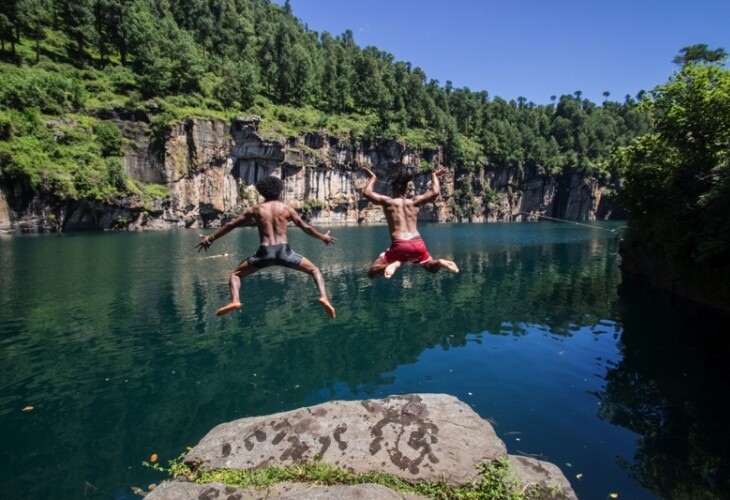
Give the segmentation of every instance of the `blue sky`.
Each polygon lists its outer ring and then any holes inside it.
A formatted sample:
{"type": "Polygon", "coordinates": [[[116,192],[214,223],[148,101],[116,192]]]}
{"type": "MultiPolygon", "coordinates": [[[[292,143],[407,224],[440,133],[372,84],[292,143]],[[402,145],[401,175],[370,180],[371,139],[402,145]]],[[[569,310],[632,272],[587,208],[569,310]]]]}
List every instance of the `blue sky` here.
{"type": "MultiPolygon", "coordinates": [[[[700,0],[688,1],[666,0],[543,0],[290,0],[293,14],[312,30],[339,35],[349,28],[353,31],[355,41],[362,49],[370,44],[394,55],[396,60],[409,62],[443,85],[450,79],[454,87],[467,87],[473,91],[486,90],[491,97],[498,96],[508,100],[524,97],[537,104],[548,104],[552,95],[571,94],[578,90],[595,103],[602,103],[604,90],[610,92],[610,100],[623,101],[624,97],[666,82],[677,68],[671,61],[683,47],[703,42],[713,49],[722,47],[730,54],[730,0],[700,0]]],[[[285,0],[274,0],[282,6],[285,0]]]]}

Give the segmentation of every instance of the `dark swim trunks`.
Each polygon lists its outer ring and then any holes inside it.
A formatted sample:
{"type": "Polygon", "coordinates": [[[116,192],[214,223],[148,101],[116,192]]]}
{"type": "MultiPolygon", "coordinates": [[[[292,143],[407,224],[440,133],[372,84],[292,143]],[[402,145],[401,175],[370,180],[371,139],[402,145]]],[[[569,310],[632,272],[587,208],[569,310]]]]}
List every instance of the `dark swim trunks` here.
{"type": "Polygon", "coordinates": [[[424,241],[420,236],[409,240],[394,240],[389,248],[382,254],[383,260],[387,263],[391,263],[395,261],[408,262],[416,264],[423,264],[431,259],[431,255],[427,251],[424,241]]]}
{"type": "Polygon", "coordinates": [[[278,265],[292,268],[296,268],[300,263],[303,257],[292,250],[288,244],[271,245],[260,246],[256,253],[246,259],[250,264],[260,269],[274,265],[278,265]]]}

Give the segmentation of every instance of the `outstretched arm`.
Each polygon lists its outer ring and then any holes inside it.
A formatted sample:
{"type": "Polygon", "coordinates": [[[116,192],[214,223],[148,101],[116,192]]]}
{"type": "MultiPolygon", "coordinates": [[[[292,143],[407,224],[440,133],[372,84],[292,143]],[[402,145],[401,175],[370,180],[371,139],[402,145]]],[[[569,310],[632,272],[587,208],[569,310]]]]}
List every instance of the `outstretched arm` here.
{"type": "Polygon", "coordinates": [[[229,232],[236,227],[242,225],[253,218],[253,211],[247,209],[244,213],[220,227],[219,229],[212,234],[207,236],[200,234],[201,240],[196,246],[199,253],[202,249],[206,251],[212,244],[214,240],[218,239],[229,232]]]}
{"type": "Polygon", "coordinates": [[[313,227],[305,222],[297,212],[293,208],[289,207],[289,216],[292,221],[301,229],[306,233],[311,236],[319,239],[327,245],[332,244],[337,240],[330,235],[330,231],[327,231],[327,233],[321,233],[313,227]]]}
{"type": "Polygon", "coordinates": [[[376,175],[369,169],[363,166],[362,169],[369,177],[368,181],[363,189],[363,196],[370,201],[376,204],[382,205],[388,198],[386,196],[376,193],[373,191],[375,183],[377,179],[376,175]]]}
{"type": "Polygon", "coordinates": [[[431,184],[430,189],[423,193],[414,197],[414,204],[419,205],[423,203],[427,203],[433,201],[439,196],[440,192],[440,182],[439,177],[447,173],[448,169],[442,166],[432,172],[431,184]]]}

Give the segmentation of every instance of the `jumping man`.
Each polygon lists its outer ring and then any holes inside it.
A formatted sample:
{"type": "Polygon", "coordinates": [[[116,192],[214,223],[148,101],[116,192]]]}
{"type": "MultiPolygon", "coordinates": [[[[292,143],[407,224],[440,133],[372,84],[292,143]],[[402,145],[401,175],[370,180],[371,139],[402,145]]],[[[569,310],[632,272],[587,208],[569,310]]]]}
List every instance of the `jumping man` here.
{"type": "Polygon", "coordinates": [[[363,190],[363,196],[370,201],[382,207],[386,218],[392,241],[391,246],[372,263],[367,275],[372,279],[381,276],[389,279],[404,261],[419,265],[433,274],[443,267],[454,273],[460,272],[458,266],[452,261],[441,259],[434,259],[428,252],[421,236],[417,229],[417,218],[420,206],[436,199],[440,192],[439,177],[447,172],[447,168],[441,167],[433,172],[431,186],[426,192],[412,197],[408,195],[408,186],[413,177],[412,172],[402,169],[391,182],[393,198],[373,192],[377,177],[370,169],[362,167],[369,176],[369,180],[363,190]]]}
{"type": "Polygon", "coordinates": [[[257,252],[240,263],[230,276],[229,285],[231,298],[230,303],[217,310],[215,315],[220,316],[241,307],[239,296],[242,278],[250,275],[263,268],[273,265],[284,266],[312,275],[319,294],[319,302],[331,318],[335,318],[335,310],[328,299],[322,273],[309,259],[292,251],[287,240],[287,227],[290,220],[306,233],[322,241],[327,245],[332,244],[337,240],[328,233],[322,234],[305,222],[293,208],[279,200],[283,189],[283,183],[279,178],[268,176],[258,181],[255,186],[260,195],[264,197],[265,201],[247,209],[241,215],[227,223],[208,237],[201,235],[201,241],[196,246],[198,252],[203,249],[207,251],[213,242],[233,229],[252,220],[256,222],[260,239],[260,246],[257,252]]]}

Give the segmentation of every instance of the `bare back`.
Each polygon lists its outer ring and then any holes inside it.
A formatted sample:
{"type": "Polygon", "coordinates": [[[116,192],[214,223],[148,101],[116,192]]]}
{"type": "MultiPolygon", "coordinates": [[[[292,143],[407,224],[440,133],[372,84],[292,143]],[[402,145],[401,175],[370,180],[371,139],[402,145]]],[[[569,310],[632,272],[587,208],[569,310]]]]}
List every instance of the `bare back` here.
{"type": "Polygon", "coordinates": [[[261,203],[249,209],[257,225],[260,239],[260,244],[264,246],[282,244],[288,243],[287,236],[287,230],[288,224],[292,217],[293,210],[289,206],[282,202],[273,200],[261,203]]]}
{"type": "Polygon", "coordinates": [[[402,197],[388,198],[381,202],[391,235],[391,240],[407,240],[421,236],[417,228],[417,220],[419,208],[413,199],[402,197]]]}

